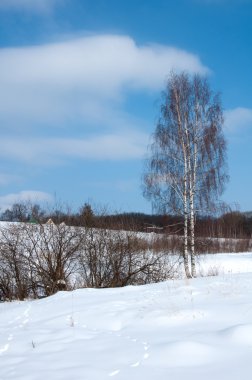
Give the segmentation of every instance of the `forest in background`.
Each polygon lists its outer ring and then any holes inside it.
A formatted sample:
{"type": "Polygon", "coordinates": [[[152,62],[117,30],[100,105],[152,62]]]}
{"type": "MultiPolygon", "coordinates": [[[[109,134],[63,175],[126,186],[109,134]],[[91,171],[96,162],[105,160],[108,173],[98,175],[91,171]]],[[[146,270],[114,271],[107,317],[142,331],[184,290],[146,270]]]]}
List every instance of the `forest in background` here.
{"type": "MultiPolygon", "coordinates": [[[[90,203],[86,203],[77,211],[73,211],[70,207],[59,205],[49,208],[42,208],[39,204],[21,203],[17,203],[0,214],[0,221],[17,222],[46,223],[50,219],[56,224],[65,223],[68,225],[77,226],[125,230],[143,232],[152,232],[171,235],[183,235],[183,218],[175,215],[149,214],[135,212],[111,213],[105,208],[95,210],[90,203]]],[[[196,233],[197,237],[214,238],[250,239],[252,232],[252,212],[229,211],[223,213],[219,216],[199,216],[196,220],[196,233]]]]}

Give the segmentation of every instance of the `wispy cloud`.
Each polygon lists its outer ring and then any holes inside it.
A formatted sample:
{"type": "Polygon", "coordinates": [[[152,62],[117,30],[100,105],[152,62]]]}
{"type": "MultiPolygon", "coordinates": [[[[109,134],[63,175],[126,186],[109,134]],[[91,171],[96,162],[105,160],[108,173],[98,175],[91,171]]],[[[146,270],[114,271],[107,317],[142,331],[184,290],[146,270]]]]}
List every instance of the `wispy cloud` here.
{"type": "Polygon", "coordinates": [[[139,45],[130,37],[117,35],[93,35],[67,41],[39,46],[20,48],[7,48],[0,50],[0,110],[1,118],[5,125],[12,126],[18,126],[22,129],[26,126],[33,125],[39,120],[40,124],[55,125],[61,125],[74,119],[80,119],[91,122],[96,121],[101,112],[108,109],[112,102],[119,102],[127,91],[156,91],[163,87],[165,78],[171,69],[204,73],[208,71],[197,56],[186,51],[168,46],[151,44],[139,45]]]}
{"type": "Polygon", "coordinates": [[[36,138],[20,139],[4,138],[0,140],[0,157],[10,157],[15,160],[30,162],[34,164],[43,164],[60,163],[58,161],[71,158],[95,160],[120,160],[142,158],[146,150],[147,143],[149,138],[147,134],[135,131],[129,131],[124,134],[101,134],[83,139],[63,138],[36,138]]]}
{"type": "Polygon", "coordinates": [[[232,133],[241,132],[245,129],[249,127],[252,128],[252,109],[240,107],[239,107],[225,111],[225,127],[226,131],[232,133]]]}
{"type": "Polygon", "coordinates": [[[11,207],[14,203],[23,202],[39,203],[44,202],[48,203],[52,202],[53,198],[51,195],[45,192],[28,190],[26,191],[22,191],[18,193],[11,193],[4,196],[0,196],[0,210],[4,210],[11,207]]]}
{"type": "Polygon", "coordinates": [[[4,186],[14,182],[16,182],[20,181],[21,178],[18,176],[13,175],[4,173],[0,173],[0,186],[4,186]]]}
{"type": "Polygon", "coordinates": [[[64,1],[65,0],[0,0],[0,9],[9,10],[22,10],[40,12],[48,12],[52,10],[56,5],[57,4],[64,1]]]}

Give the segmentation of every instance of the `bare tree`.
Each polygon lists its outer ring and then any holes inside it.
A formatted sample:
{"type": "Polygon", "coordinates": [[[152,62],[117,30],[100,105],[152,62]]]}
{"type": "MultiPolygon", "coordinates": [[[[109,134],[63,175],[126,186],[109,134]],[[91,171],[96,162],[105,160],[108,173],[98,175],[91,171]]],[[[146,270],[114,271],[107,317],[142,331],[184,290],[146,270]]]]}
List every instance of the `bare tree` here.
{"type": "Polygon", "coordinates": [[[70,278],[76,269],[77,255],[83,243],[84,235],[83,230],[77,227],[70,227],[63,223],[58,225],[52,224],[41,224],[37,225],[25,224],[23,227],[23,233],[24,249],[28,260],[33,271],[36,275],[37,283],[36,287],[41,289],[45,295],[49,295],[54,294],[57,290],[68,289],[70,278]]]}
{"type": "Polygon", "coordinates": [[[0,291],[3,299],[8,300],[18,299],[22,300],[31,294],[31,280],[29,263],[23,249],[23,229],[21,225],[14,223],[0,229],[0,291]]]}
{"type": "Polygon", "coordinates": [[[94,225],[94,213],[90,204],[88,203],[86,203],[80,208],[79,215],[80,224],[86,227],[93,227],[94,225]]]}
{"type": "Polygon", "coordinates": [[[167,82],[166,88],[163,95],[159,119],[153,137],[153,142],[150,148],[150,156],[148,160],[144,177],[144,195],[153,201],[156,208],[176,214],[183,215],[184,242],[183,253],[185,272],[187,277],[196,276],[195,259],[195,226],[196,214],[203,211],[212,209],[217,198],[222,192],[227,179],[226,170],[226,144],[222,130],[223,120],[223,114],[219,95],[212,92],[206,79],[196,75],[192,77],[185,73],[177,74],[171,73],[167,82]],[[189,255],[191,259],[191,266],[189,262],[189,255]]]}

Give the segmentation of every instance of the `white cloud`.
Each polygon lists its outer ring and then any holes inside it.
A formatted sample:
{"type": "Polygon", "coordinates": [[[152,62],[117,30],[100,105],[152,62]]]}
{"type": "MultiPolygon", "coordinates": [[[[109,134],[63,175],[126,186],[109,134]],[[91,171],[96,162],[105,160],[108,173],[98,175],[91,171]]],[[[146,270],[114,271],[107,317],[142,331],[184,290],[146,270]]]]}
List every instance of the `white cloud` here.
{"type": "Polygon", "coordinates": [[[108,110],[112,102],[120,101],[126,90],[143,91],[159,91],[163,86],[166,77],[171,69],[203,73],[208,71],[197,56],[186,51],[168,46],[151,44],[139,45],[130,37],[117,35],[94,35],[46,45],[20,48],[5,48],[0,50],[0,113],[2,122],[9,127],[15,125],[21,128],[38,123],[52,125],[63,124],[70,121],[79,119],[94,122],[102,115],[101,111],[108,110]]]}
{"type": "Polygon", "coordinates": [[[15,10],[24,10],[40,12],[47,12],[52,10],[57,3],[58,3],[63,0],[0,0],[0,9],[15,10]]]}
{"type": "Polygon", "coordinates": [[[14,159],[35,164],[40,163],[40,164],[57,163],[61,160],[72,158],[98,160],[120,160],[142,158],[145,152],[149,137],[146,133],[128,131],[123,134],[101,134],[84,139],[64,138],[46,138],[40,139],[36,138],[22,139],[12,139],[4,138],[0,140],[0,156],[5,157],[11,157],[14,159]]]}
{"type": "Polygon", "coordinates": [[[252,127],[252,109],[240,107],[237,107],[237,108],[225,111],[225,127],[227,131],[232,133],[236,132],[240,132],[249,127],[252,127]]]}
{"type": "Polygon", "coordinates": [[[18,193],[14,193],[8,194],[4,196],[0,196],[0,206],[1,210],[4,210],[11,207],[14,203],[25,202],[37,203],[44,202],[51,202],[54,198],[49,194],[45,192],[28,190],[29,191],[22,191],[18,193]]]}
{"type": "Polygon", "coordinates": [[[153,44],[149,45],[137,46],[134,40],[127,36],[111,35],[99,35],[85,37],[64,42],[32,47],[1,49],[1,73],[5,74],[2,79],[14,84],[37,85],[48,86],[54,86],[60,90],[70,86],[79,88],[85,85],[89,90],[102,93],[116,89],[123,85],[135,87],[155,89],[163,84],[164,77],[171,69],[184,70],[191,72],[204,72],[208,71],[201,63],[198,57],[185,51],[172,47],[153,44]]]}

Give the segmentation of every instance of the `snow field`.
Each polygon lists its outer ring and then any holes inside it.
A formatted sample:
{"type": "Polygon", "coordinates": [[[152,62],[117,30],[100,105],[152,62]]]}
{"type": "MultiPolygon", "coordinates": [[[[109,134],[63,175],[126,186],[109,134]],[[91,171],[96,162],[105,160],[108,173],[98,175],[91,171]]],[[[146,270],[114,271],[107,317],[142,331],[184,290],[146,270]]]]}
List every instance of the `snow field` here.
{"type": "Polygon", "coordinates": [[[186,378],[190,380],[204,379],[226,380],[249,379],[252,368],[252,273],[249,266],[252,254],[247,254],[217,255],[209,256],[202,261],[206,270],[215,261],[228,269],[227,274],[190,280],[175,280],[151,285],[110,289],[82,289],[71,292],[60,292],[51,297],[34,301],[0,303],[0,380],[101,380],[105,379],[136,380],[170,379],[175,380],[186,378]]]}

